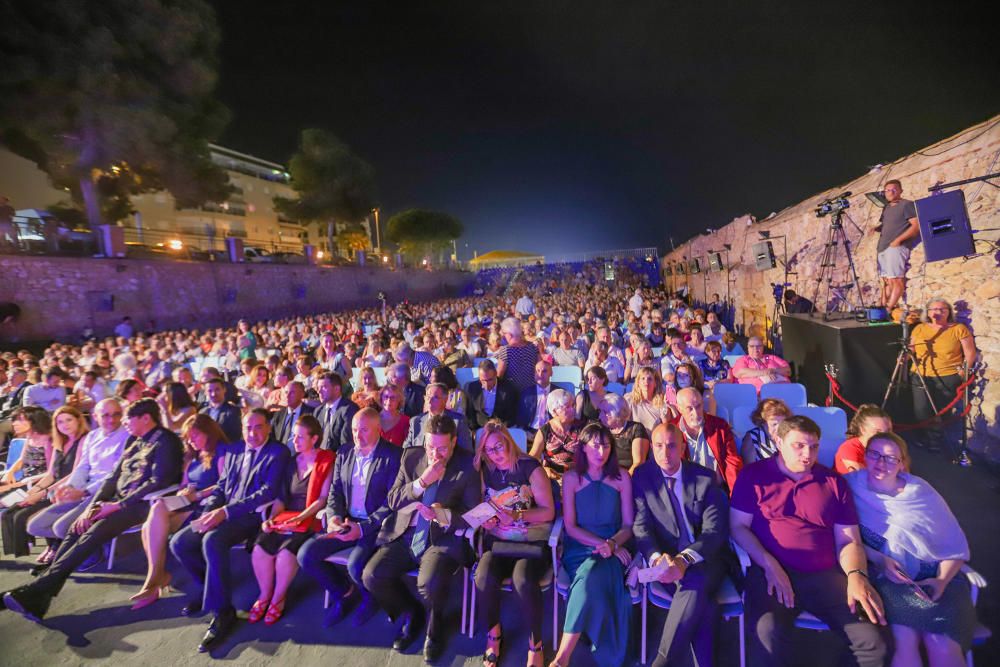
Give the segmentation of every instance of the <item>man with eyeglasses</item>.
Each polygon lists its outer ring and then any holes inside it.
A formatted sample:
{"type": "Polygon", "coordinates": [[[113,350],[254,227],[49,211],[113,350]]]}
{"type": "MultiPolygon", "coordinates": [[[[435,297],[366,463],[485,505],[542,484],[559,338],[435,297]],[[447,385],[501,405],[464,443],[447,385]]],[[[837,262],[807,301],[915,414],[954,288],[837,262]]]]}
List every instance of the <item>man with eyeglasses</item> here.
{"type": "MultiPolygon", "coordinates": [[[[27,532],[36,537],[57,540],[64,539],[72,526],[87,508],[91,499],[114,469],[123,452],[129,433],[122,425],[123,409],[116,399],[109,398],[101,401],[95,406],[94,417],[98,427],[87,434],[81,442],[76,464],[66,483],[56,490],[53,504],[32,517],[27,524],[27,532]]],[[[39,573],[47,567],[47,563],[43,563],[32,570],[33,575],[39,573]]]]}
{"type": "Polygon", "coordinates": [[[737,480],[731,497],[730,522],[733,539],[745,550],[753,562],[746,575],[747,617],[751,629],[751,664],[784,665],[802,664],[801,656],[792,655],[794,621],[802,611],[811,613],[828,626],[833,633],[848,644],[858,667],[883,666],[888,648],[880,627],[886,624],[883,601],[869,581],[867,558],[861,538],[858,517],[848,483],[833,471],[817,463],[821,429],[806,416],[793,416],[783,421],[778,431],[778,454],[747,466],[737,480]]]}
{"type": "Polygon", "coordinates": [[[733,364],[732,371],[739,384],[750,384],[754,386],[758,393],[763,385],[769,383],[785,383],[790,381],[791,371],[789,363],[777,355],[765,353],[765,346],[763,341],[760,337],[755,336],[748,338],[747,349],[747,354],[741,357],[733,364]]]}

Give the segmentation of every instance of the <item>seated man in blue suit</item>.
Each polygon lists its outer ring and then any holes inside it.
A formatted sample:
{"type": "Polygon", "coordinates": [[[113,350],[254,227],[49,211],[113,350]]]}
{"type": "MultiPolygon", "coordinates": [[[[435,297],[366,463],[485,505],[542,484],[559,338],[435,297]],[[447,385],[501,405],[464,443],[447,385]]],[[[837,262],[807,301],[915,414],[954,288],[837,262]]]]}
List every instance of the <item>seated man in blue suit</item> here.
{"type": "Polygon", "coordinates": [[[535,366],[535,384],[529,389],[524,391],[520,397],[517,421],[517,426],[526,431],[529,441],[533,440],[535,433],[548,421],[547,400],[548,395],[555,387],[551,384],[552,366],[546,360],[539,360],[535,366]]]}
{"type": "Polygon", "coordinates": [[[340,622],[348,613],[353,602],[360,599],[360,604],[354,620],[354,626],[360,626],[373,616],[378,607],[364,587],[361,578],[363,569],[376,549],[376,540],[383,521],[391,513],[387,504],[387,496],[399,472],[402,450],[381,438],[379,412],[369,407],[358,411],[352,419],[353,445],[345,445],[338,453],[327,502],[327,533],[312,538],[298,551],[298,558],[301,568],[316,579],[331,596],[334,601],[326,614],[325,623],[328,627],[340,622]],[[326,561],[331,554],[350,548],[346,577],[338,566],[326,561]]]}
{"type": "Polygon", "coordinates": [[[238,405],[226,401],[226,383],[220,378],[211,378],[205,384],[205,393],[208,401],[199,411],[208,415],[221,427],[229,442],[234,443],[241,439],[241,411],[238,405]]]}
{"type": "Polygon", "coordinates": [[[726,574],[729,561],[728,542],[728,500],[725,492],[715,479],[715,472],[685,459],[686,439],[674,423],[656,425],[651,436],[652,457],[633,473],[633,490],[636,507],[634,530],[637,545],[651,567],[659,566],[665,568],[659,579],[672,597],[654,667],[680,664],[691,655],[692,649],[698,665],[712,665],[716,607],[715,596],[726,574]]]}
{"type": "Polygon", "coordinates": [[[492,419],[499,419],[508,427],[514,427],[517,416],[519,396],[516,387],[506,378],[498,378],[496,367],[491,359],[481,361],[478,368],[478,382],[470,382],[465,388],[468,399],[467,403],[466,414],[470,428],[474,431],[482,427],[492,419]]]}
{"type": "Polygon", "coordinates": [[[232,600],[230,561],[230,548],[256,536],[262,522],[256,508],[275,500],[279,495],[290,455],[286,445],[270,439],[269,413],[259,408],[246,413],[243,420],[244,443],[235,447],[226,455],[223,476],[212,495],[205,501],[202,515],[172,537],[170,547],[172,552],[202,588],[203,593],[191,599],[182,610],[183,615],[196,615],[203,609],[213,613],[214,617],[199,647],[200,652],[206,652],[231,630],[236,618],[232,600]]]}
{"type": "Polygon", "coordinates": [[[424,446],[422,434],[426,432],[426,426],[431,417],[435,415],[444,415],[449,417],[455,422],[457,431],[457,447],[468,452],[473,452],[474,446],[468,424],[465,417],[462,413],[446,409],[448,389],[446,385],[439,383],[431,383],[426,387],[425,396],[425,412],[410,420],[409,429],[407,436],[403,444],[403,448],[424,446]]]}

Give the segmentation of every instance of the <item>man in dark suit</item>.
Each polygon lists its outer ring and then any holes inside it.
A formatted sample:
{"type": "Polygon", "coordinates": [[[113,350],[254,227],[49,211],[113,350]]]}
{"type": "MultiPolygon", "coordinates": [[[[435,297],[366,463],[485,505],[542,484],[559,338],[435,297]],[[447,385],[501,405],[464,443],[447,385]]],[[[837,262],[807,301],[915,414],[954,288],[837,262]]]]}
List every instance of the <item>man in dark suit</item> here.
{"type": "Polygon", "coordinates": [[[424,409],[424,386],[411,382],[410,367],[404,363],[395,363],[390,366],[387,372],[387,382],[400,389],[404,398],[403,413],[412,418],[421,414],[424,409]]]}
{"type": "Polygon", "coordinates": [[[376,605],[362,583],[362,571],[376,548],[376,540],[383,521],[391,513],[387,504],[387,496],[398,475],[402,450],[381,438],[379,412],[372,408],[366,408],[357,412],[352,419],[353,445],[345,445],[338,453],[327,501],[327,533],[312,538],[298,551],[298,560],[302,569],[318,581],[334,600],[326,615],[325,624],[329,627],[339,622],[347,615],[353,602],[360,599],[360,604],[354,620],[355,627],[364,624],[376,612],[376,605]],[[325,560],[330,556],[345,549],[349,549],[346,578],[337,566],[325,560]]]}
{"type": "Polygon", "coordinates": [[[271,430],[274,440],[285,444],[290,452],[294,452],[294,444],[292,443],[293,427],[299,417],[313,413],[313,408],[304,403],[305,395],[305,387],[301,382],[291,381],[286,388],[287,406],[279,409],[274,413],[271,419],[271,430]]]}
{"type": "Polygon", "coordinates": [[[468,397],[466,413],[469,425],[473,431],[483,427],[490,419],[500,419],[508,428],[515,425],[518,407],[518,392],[511,382],[505,379],[498,379],[496,367],[491,360],[487,359],[480,362],[478,369],[479,382],[470,382],[465,389],[468,397]]]}
{"type": "Polygon", "coordinates": [[[160,425],[160,407],[154,399],[144,398],[131,404],[126,411],[126,427],[132,437],[127,441],[122,456],[111,475],[107,478],[61,544],[51,565],[32,583],[9,592],[2,597],[6,607],[36,621],[44,617],[51,602],[74,571],[109,542],[130,527],[143,523],[150,512],[145,496],[180,482],[182,473],[183,445],[177,436],[160,425]]]}
{"type": "Polygon", "coordinates": [[[410,420],[407,436],[403,444],[403,448],[423,446],[423,436],[430,418],[435,415],[444,415],[452,419],[456,425],[458,447],[468,452],[474,452],[474,444],[464,415],[459,412],[446,409],[448,389],[444,384],[432,383],[426,388],[425,397],[425,412],[410,420]]]}
{"type": "Polygon", "coordinates": [[[201,413],[206,414],[218,423],[230,443],[236,443],[242,439],[241,410],[237,405],[226,401],[226,389],[225,382],[219,378],[211,378],[205,385],[205,393],[207,397],[207,403],[200,409],[201,413]]]}
{"type": "Polygon", "coordinates": [[[530,441],[535,433],[547,422],[549,417],[547,412],[546,403],[549,392],[554,388],[551,384],[552,366],[544,360],[539,360],[535,366],[535,383],[530,389],[523,392],[520,398],[516,425],[527,432],[530,441]]]}
{"type": "Polygon", "coordinates": [[[402,618],[402,624],[393,644],[394,650],[403,651],[413,642],[424,623],[425,608],[412,596],[402,579],[407,572],[418,566],[417,589],[429,613],[424,654],[425,660],[432,662],[439,658],[444,647],[443,613],[454,573],[471,562],[473,554],[469,543],[457,531],[469,528],[462,515],[482,501],[481,482],[470,453],[456,449],[456,429],[454,421],[445,415],[434,415],[428,420],[423,447],[404,450],[399,474],[388,496],[388,506],[393,513],[387,518],[377,539],[379,548],[364,569],[363,583],[393,621],[402,618]]]}
{"type": "Polygon", "coordinates": [[[323,427],[324,432],[321,448],[336,452],[342,447],[350,445],[354,442],[352,434],[352,419],[359,409],[354,402],[343,396],[344,380],[338,373],[326,372],[319,376],[317,385],[321,403],[315,410],[314,414],[323,427]]]}
{"type": "Polygon", "coordinates": [[[651,567],[665,568],[658,580],[672,598],[654,667],[682,664],[693,652],[698,665],[713,665],[715,595],[727,572],[728,558],[728,497],[716,480],[716,473],[685,459],[686,440],[677,425],[668,423],[656,425],[651,436],[652,457],[633,473],[633,491],[636,507],[634,529],[637,545],[651,567]]]}
{"type": "Polygon", "coordinates": [[[215,615],[198,649],[201,653],[207,651],[232,629],[236,618],[232,600],[232,588],[230,572],[230,549],[256,536],[262,521],[256,510],[279,497],[290,454],[285,444],[270,440],[270,428],[267,410],[257,408],[247,413],[243,420],[244,443],[227,453],[222,478],[212,494],[205,502],[202,515],[173,536],[170,543],[171,551],[192,576],[201,589],[198,595],[191,598],[181,612],[187,616],[199,614],[203,608],[215,615]]]}

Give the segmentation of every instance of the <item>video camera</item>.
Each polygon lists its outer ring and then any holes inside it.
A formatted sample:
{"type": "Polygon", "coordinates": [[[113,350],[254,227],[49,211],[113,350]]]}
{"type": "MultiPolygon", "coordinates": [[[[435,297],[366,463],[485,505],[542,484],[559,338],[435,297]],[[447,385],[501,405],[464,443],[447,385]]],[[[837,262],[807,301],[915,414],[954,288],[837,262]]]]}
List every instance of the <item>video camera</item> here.
{"type": "Polygon", "coordinates": [[[838,213],[850,207],[850,202],[848,198],[852,193],[849,190],[841,194],[823,201],[819,204],[815,210],[816,216],[821,218],[832,213],[838,213]]]}
{"type": "Polygon", "coordinates": [[[772,291],[775,300],[779,302],[782,301],[784,292],[786,287],[791,287],[791,283],[771,283],[772,291]]]}

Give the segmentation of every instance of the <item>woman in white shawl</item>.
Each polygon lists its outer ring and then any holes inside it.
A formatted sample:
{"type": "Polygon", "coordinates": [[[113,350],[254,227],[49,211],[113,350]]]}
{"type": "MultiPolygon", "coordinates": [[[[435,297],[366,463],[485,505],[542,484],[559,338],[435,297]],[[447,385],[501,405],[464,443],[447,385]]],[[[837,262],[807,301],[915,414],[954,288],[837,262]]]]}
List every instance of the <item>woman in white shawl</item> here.
{"type": "Polygon", "coordinates": [[[924,480],[909,473],[909,456],[905,441],[893,433],[878,433],[869,440],[865,455],[867,467],[844,476],[852,489],[868,558],[873,568],[872,581],[884,601],[886,616],[894,635],[895,645],[892,667],[921,665],[920,644],[925,645],[930,667],[959,666],[964,664],[963,652],[969,648],[976,620],[968,585],[964,577],[956,576],[970,556],[968,543],[962,530],[943,498],[924,480]]]}

